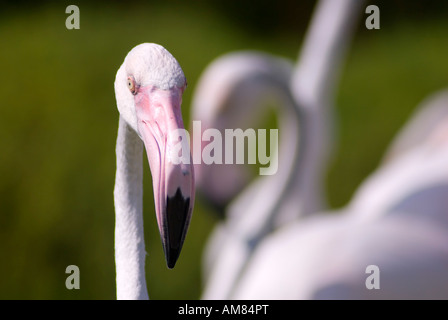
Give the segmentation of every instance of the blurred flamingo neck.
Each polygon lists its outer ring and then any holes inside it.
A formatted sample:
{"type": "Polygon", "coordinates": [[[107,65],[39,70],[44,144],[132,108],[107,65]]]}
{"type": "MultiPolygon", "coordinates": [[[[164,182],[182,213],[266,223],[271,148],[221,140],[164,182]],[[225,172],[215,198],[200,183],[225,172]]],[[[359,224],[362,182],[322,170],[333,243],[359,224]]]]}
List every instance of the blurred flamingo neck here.
{"type": "Polygon", "coordinates": [[[115,251],[116,273],[117,295],[117,299],[148,299],[147,287],[145,277],[145,250],[143,226],[142,205],[142,166],[143,146],[142,142],[138,136],[125,121],[120,115],[120,117],[116,149],[117,165],[114,193],[115,210],[116,214],[115,237],[115,251]]]}

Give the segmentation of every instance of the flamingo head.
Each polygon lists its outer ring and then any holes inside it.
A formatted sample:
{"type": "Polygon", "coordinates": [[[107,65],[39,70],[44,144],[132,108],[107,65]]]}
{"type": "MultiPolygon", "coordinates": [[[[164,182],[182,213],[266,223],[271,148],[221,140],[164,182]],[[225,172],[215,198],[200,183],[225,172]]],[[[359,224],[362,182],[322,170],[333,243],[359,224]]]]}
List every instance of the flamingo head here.
{"type": "Polygon", "coordinates": [[[142,140],[145,147],[152,176],[156,217],[168,267],[173,268],[179,256],[184,241],[191,217],[194,203],[194,174],[191,157],[185,161],[172,161],[173,150],[179,142],[179,131],[184,129],[181,112],[182,95],[186,87],[186,79],[178,62],[166,49],[159,45],[151,43],[145,43],[137,46],[129,52],[117,73],[115,81],[115,88],[118,110],[123,118],[142,140]]]}

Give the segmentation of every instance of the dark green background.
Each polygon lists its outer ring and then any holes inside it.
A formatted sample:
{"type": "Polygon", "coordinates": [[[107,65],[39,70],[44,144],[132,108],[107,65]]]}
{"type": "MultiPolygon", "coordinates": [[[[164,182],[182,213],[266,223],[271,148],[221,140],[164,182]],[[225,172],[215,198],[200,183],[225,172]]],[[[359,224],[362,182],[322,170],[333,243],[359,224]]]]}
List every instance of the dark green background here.
{"type": "MultiPolygon", "coordinates": [[[[198,1],[188,4],[178,1],[163,5],[152,2],[101,2],[94,5],[84,2],[47,2],[38,4],[19,2],[1,7],[0,24],[0,299],[115,299],[113,183],[115,172],[115,146],[118,118],[113,88],[115,73],[129,50],[141,42],[156,42],[166,47],[179,61],[188,79],[189,86],[184,96],[183,111],[184,121],[188,124],[191,96],[199,76],[209,62],[219,55],[233,50],[256,49],[296,59],[315,1],[284,1],[247,2],[233,1],[198,1]],[[65,289],[65,268],[72,264],[79,266],[81,273],[81,290],[65,289]],[[67,30],[65,7],[75,3],[80,7],[81,30],[67,30]]],[[[334,208],[343,206],[363,179],[377,166],[388,144],[421,100],[427,95],[448,85],[448,9],[445,1],[375,1],[381,11],[381,29],[369,31],[364,27],[364,13],[342,72],[337,97],[337,139],[326,182],[329,203],[334,208]]],[[[150,172],[145,168],[144,186],[145,232],[148,256],[146,270],[150,297],[154,299],[197,299],[201,290],[200,265],[203,246],[217,218],[209,207],[198,199],[184,250],[174,271],[166,268],[155,220],[150,172]]]]}

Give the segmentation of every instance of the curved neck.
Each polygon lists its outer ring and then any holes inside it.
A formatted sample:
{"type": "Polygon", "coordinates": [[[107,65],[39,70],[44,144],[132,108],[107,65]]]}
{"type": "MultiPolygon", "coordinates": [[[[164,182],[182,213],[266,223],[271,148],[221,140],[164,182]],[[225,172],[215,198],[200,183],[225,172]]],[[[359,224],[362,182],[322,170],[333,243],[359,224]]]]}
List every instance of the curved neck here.
{"type": "MultiPolygon", "coordinates": [[[[256,247],[266,234],[273,230],[273,222],[278,217],[282,200],[288,192],[288,188],[296,173],[294,170],[301,161],[300,154],[302,153],[300,140],[303,134],[300,109],[295,106],[295,102],[289,91],[289,74],[275,76],[275,72],[246,78],[244,83],[239,82],[239,88],[244,91],[247,85],[256,85],[260,92],[257,96],[261,102],[269,98],[273,98],[278,106],[278,122],[279,126],[278,135],[278,171],[273,175],[261,176],[257,178],[234,199],[228,208],[226,223],[227,240],[222,245],[217,254],[217,258],[211,271],[203,295],[204,299],[228,299],[237,285],[256,247]]],[[[258,103],[249,104],[256,115],[263,111],[258,103]]],[[[271,145],[271,154],[273,149],[271,145]]]]}
{"type": "MultiPolygon", "coordinates": [[[[300,172],[303,150],[302,140],[306,133],[302,124],[302,112],[295,102],[289,90],[290,75],[284,74],[278,75],[274,72],[258,77],[258,83],[260,87],[259,100],[264,101],[270,98],[274,99],[278,106],[278,155],[277,171],[274,175],[266,176],[261,176],[255,179],[228,207],[229,223],[234,233],[245,239],[254,246],[266,234],[271,231],[273,222],[282,214],[279,209],[285,197],[290,194],[289,189],[292,181],[296,180],[300,172]]],[[[254,79],[248,78],[247,83],[254,83],[254,79]]],[[[259,114],[263,109],[257,109],[252,111],[259,114]]],[[[255,103],[251,105],[254,109],[260,105],[255,103]]],[[[271,146],[271,155],[274,148],[271,146]]]]}
{"type": "Polygon", "coordinates": [[[145,251],[142,210],[142,170],[143,144],[139,137],[130,127],[120,115],[116,149],[117,165],[114,193],[114,198],[116,218],[115,233],[115,251],[116,273],[117,299],[148,299],[147,287],[145,277],[145,251]]]}

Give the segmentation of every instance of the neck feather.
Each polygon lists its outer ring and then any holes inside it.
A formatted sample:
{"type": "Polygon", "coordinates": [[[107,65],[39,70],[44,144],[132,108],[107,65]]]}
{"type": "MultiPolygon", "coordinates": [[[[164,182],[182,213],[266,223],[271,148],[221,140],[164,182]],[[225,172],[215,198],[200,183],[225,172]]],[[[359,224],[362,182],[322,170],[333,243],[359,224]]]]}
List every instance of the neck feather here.
{"type": "Polygon", "coordinates": [[[117,299],[148,299],[147,287],[145,277],[145,250],[143,226],[142,205],[142,166],[143,146],[142,142],[138,136],[125,121],[120,115],[117,143],[116,147],[117,167],[114,192],[115,210],[116,214],[115,237],[115,251],[116,273],[117,295],[117,299]]]}

